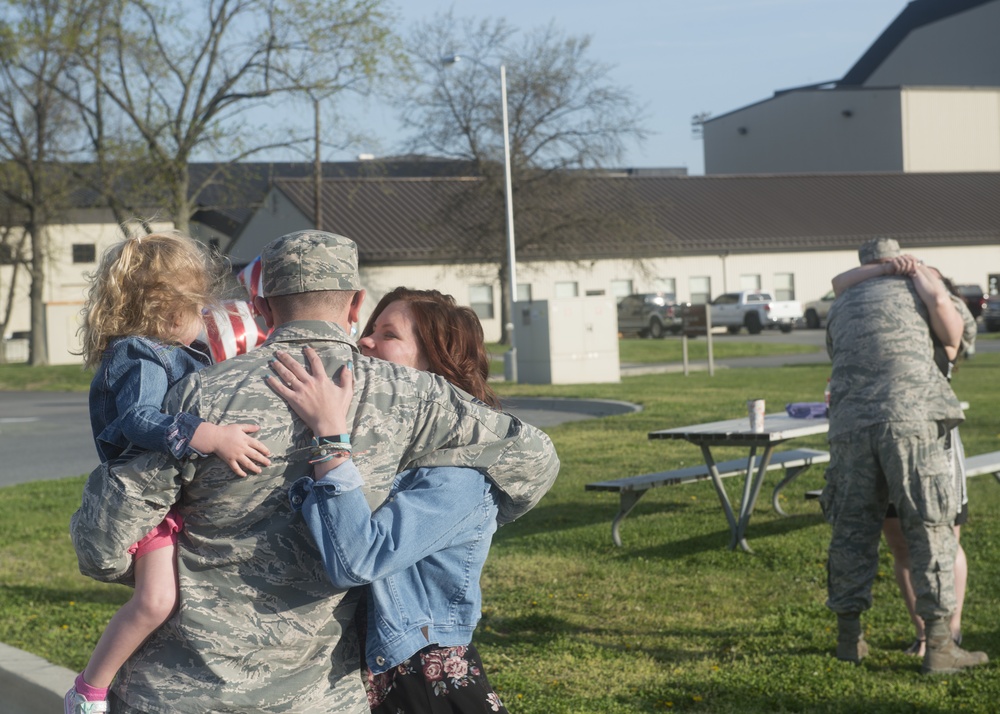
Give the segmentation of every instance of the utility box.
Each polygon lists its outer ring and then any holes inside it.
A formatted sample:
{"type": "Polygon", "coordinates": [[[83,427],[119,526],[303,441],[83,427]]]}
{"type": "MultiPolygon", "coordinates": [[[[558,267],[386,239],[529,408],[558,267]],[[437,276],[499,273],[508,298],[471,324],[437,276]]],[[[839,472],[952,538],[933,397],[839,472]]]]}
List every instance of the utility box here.
{"type": "Polygon", "coordinates": [[[522,383],[543,384],[560,384],[620,382],[620,368],[616,302],[612,296],[589,296],[515,303],[514,326],[518,381],[522,383]]]}

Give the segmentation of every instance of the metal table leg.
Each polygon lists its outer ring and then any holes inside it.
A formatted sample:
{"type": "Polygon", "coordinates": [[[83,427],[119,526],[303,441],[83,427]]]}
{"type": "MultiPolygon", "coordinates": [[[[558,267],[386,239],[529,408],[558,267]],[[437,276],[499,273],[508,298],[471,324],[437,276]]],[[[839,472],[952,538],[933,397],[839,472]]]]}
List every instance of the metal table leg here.
{"type": "Polygon", "coordinates": [[[748,552],[752,552],[745,540],[745,535],[753,509],[760,492],[770,459],[775,447],[770,443],[765,449],[757,465],[757,469],[749,489],[749,496],[741,505],[739,522],[737,526],[736,538],[743,549],[748,552]]]}
{"type": "Polygon", "coordinates": [[[780,505],[779,498],[781,491],[812,464],[805,464],[807,465],[796,467],[790,467],[785,469],[785,475],[774,488],[772,495],[772,507],[779,515],[784,516],[788,515],[780,505]]]}
{"type": "Polygon", "coordinates": [[[729,547],[730,550],[734,549],[737,541],[736,538],[738,521],[735,516],[730,502],[714,459],[711,454],[710,447],[706,445],[700,445],[704,459],[708,468],[710,476],[725,514],[731,535],[731,539],[729,547]]]}
{"type": "Polygon", "coordinates": [[[627,516],[635,506],[638,501],[646,492],[646,490],[637,491],[632,490],[620,492],[620,506],[619,511],[612,523],[612,537],[614,545],[618,547],[622,546],[620,535],[620,527],[621,523],[627,516]]]}

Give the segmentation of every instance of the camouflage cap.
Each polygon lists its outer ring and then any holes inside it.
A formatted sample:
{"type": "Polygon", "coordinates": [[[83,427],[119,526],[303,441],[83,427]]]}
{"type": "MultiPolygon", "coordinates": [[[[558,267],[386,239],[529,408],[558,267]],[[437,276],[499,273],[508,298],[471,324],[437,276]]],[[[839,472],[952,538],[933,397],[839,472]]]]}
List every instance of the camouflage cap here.
{"type": "Polygon", "coordinates": [[[358,257],[356,244],[346,237],[316,230],[306,230],[285,235],[268,243],[261,253],[262,273],[262,297],[268,297],[331,290],[357,291],[361,289],[358,267],[358,257]]]}
{"type": "Polygon", "coordinates": [[[899,256],[902,253],[898,242],[894,239],[883,237],[878,237],[865,242],[859,249],[859,258],[861,264],[866,264],[899,256]]]}

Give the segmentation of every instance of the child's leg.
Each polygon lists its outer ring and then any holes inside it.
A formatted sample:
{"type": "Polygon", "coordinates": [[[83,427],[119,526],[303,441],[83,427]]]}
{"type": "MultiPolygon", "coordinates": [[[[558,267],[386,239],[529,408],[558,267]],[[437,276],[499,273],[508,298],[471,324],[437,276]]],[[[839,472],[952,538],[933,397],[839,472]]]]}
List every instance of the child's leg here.
{"type": "Polygon", "coordinates": [[[93,687],[108,688],[119,669],[150,635],[168,619],[176,608],[178,600],[178,587],[176,557],[176,545],[155,549],[137,558],[135,565],[135,591],[131,599],[114,615],[101,637],[83,674],[84,681],[93,687]]]}

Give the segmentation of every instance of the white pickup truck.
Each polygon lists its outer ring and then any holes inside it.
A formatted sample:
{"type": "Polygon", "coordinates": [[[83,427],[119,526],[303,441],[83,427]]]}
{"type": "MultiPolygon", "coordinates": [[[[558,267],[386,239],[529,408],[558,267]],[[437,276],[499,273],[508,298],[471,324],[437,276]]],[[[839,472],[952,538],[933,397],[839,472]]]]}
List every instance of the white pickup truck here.
{"type": "Polygon", "coordinates": [[[726,327],[730,334],[737,334],[743,326],[751,334],[759,334],[763,329],[778,327],[783,332],[789,332],[793,329],[795,322],[803,317],[803,310],[799,301],[775,301],[769,293],[754,291],[745,291],[722,294],[710,303],[711,320],[713,327],[726,327]]]}

